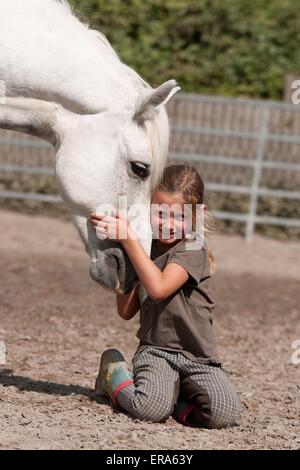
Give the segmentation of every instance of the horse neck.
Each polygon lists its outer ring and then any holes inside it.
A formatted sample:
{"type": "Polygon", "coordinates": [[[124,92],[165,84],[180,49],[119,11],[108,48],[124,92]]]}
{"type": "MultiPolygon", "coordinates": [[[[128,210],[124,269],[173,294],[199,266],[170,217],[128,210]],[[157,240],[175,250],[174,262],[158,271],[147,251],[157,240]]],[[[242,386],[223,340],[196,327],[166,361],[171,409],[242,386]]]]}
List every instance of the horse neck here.
{"type": "Polygon", "coordinates": [[[118,56],[102,33],[90,30],[75,17],[65,3],[55,0],[26,0],[12,0],[0,2],[0,29],[1,33],[0,52],[0,80],[5,81],[7,96],[14,96],[20,95],[60,103],[66,108],[76,112],[86,114],[99,112],[110,108],[112,99],[117,101],[119,97],[126,95],[132,100],[136,99],[146,85],[131,69],[121,62],[118,56]]]}

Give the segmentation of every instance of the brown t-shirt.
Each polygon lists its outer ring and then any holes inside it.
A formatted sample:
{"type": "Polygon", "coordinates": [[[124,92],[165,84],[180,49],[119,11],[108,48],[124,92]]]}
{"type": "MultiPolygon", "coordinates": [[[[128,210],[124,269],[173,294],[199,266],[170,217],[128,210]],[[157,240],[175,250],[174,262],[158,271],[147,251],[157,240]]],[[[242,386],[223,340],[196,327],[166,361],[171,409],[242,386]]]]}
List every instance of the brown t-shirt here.
{"type": "Polygon", "coordinates": [[[221,364],[218,356],[213,328],[212,312],[214,308],[214,303],[211,297],[210,281],[211,281],[207,245],[195,239],[189,240],[183,239],[163,254],[159,255],[156,239],[152,242],[151,258],[162,272],[168,263],[176,263],[183,267],[189,275],[188,281],[170,296],[162,301],[155,301],[147,296],[140,306],[140,326],[137,336],[140,341],[136,355],[149,345],[162,349],[180,352],[190,359],[205,364],[221,364]]]}

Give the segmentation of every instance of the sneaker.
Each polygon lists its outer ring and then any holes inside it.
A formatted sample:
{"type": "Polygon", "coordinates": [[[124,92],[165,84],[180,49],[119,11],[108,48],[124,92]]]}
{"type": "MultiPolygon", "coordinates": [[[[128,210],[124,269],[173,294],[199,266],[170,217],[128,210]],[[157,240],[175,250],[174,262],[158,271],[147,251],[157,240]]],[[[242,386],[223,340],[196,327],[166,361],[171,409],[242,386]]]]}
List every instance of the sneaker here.
{"type": "Polygon", "coordinates": [[[95,385],[95,394],[98,396],[103,396],[110,397],[115,404],[115,398],[120,389],[126,386],[133,384],[133,375],[129,370],[124,357],[117,349],[108,349],[103,353],[101,357],[99,373],[98,374],[95,385]]]}

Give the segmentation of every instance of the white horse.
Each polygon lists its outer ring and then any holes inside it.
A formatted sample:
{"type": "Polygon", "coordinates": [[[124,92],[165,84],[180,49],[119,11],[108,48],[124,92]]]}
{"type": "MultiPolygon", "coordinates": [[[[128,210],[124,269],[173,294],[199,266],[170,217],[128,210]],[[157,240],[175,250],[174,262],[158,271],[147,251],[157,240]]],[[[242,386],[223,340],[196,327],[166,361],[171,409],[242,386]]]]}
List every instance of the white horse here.
{"type": "MultiPolygon", "coordinates": [[[[87,220],[88,215],[102,203],[110,203],[118,207],[118,197],[126,195],[128,207],[137,203],[150,206],[150,190],[156,183],[164,167],[169,145],[169,125],[166,111],[164,106],[179,88],[173,79],[154,89],[134,71],[122,62],[103,34],[90,29],[75,16],[67,2],[63,0],[0,0],[0,84],[5,92],[5,97],[0,98],[0,128],[18,131],[40,137],[54,145],[56,152],[55,173],[62,197],[70,209],[87,251],[91,258],[90,275],[97,282],[111,290],[127,292],[130,288],[134,273],[127,257],[118,244],[105,240],[98,239],[87,220]]],[[[149,253],[151,238],[149,215],[138,214],[140,227],[147,228],[147,236],[141,241],[149,253]]]]}

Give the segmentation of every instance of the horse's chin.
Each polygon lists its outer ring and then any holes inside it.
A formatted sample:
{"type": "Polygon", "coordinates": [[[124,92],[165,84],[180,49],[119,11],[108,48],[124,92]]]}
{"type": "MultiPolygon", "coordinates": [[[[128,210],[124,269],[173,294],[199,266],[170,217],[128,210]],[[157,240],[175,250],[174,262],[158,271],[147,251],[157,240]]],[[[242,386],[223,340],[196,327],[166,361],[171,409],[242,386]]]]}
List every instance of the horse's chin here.
{"type": "Polygon", "coordinates": [[[121,283],[118,277],[117,264],[116,262],[114,267],[112,260],[109,265],[105,264],[98,259],[96,260],[92,260],[90,265],[89,272],[91,278],[98,284],[107,289],[112,291],[117,292],[117,291],[121,293],[123,290],[121,286],[121,283]]]}
{"type": "Polygon", "coordinates": [[[133,282],[136,278],[136,275],[128,258],[124,252],[119,248],[111,248],[104,250],[98,250],[96,258],[92,259],[89,270],[90,277],[97,283],[101,285],[101,286],[118,294],[128,293],[131,290],[133,282]]]}

